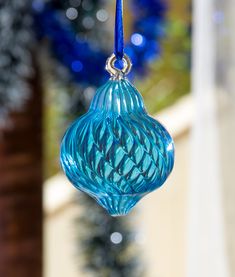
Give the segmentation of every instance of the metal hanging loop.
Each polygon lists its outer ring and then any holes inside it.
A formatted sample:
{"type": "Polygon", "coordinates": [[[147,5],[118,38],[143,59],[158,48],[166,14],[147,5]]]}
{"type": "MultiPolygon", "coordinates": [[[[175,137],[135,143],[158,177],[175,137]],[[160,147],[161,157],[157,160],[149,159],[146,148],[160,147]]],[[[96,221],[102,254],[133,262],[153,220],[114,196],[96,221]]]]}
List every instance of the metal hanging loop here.
{"type": "Polygon", "coordinates": [[[107,59],[105,68],[110,74],[114,79],[121,79],[125,77],[125,75],[126,75],[131,71],[132,65],[130,58],[125,54],[124,54],[122,59],[123,63],[123,67],[124,68],[120,69],[115,66],[115,62],[117,61],[116,55],[114,54],[113,54],[107,59]]]}

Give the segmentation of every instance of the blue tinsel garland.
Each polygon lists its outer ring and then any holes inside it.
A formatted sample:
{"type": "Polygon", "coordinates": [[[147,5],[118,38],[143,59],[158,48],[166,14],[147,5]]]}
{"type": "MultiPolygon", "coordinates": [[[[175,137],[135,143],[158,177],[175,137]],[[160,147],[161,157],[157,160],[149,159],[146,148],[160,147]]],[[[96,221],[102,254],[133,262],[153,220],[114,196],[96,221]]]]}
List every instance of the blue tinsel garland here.
{"type": "MultiPolygon", "coordinates": [[[[38,32],[40,37],[47,37],[51,43],[52,51],[56,58],[65,66],[69,69],[75,81],[88,85],[98,86],[103,83],[108,76],[104,69],[104,65],[108,56],[112,54],[100,49],[95,49],[86,41],[78,36],[71,25],[71,21],[61,14],[61,10],[56,9],[50,2],[46,4],[43,1],[37,0],[33,2],[33,6],[35,13],[35,20],[38,32]]],[[[160,52],[159,41],[163,34],[166,8],[166,3],[162,0],[131,0],[130,10],[133,12],[133,23],[131,40],[126,44],[125,51],[130,57],[134,66],[131,74],[142,76],[146,71],[148,63],[158,56],[160,52]]]]}

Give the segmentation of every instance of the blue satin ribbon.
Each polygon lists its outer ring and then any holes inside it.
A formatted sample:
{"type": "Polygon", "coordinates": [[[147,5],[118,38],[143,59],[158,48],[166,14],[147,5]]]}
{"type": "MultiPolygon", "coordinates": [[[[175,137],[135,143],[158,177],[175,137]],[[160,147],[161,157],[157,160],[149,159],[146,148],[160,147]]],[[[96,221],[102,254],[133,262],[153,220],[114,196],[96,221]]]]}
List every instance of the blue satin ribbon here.
{"type": "Polygon", "coordinates": [[[124,40],[123,21],[123,0],[116,0],[116,8],[115,27],[115,43],[114,41],[115,46],[114,53],[117,59],[118,60],[122,60],[124,53],[124,40]]]}

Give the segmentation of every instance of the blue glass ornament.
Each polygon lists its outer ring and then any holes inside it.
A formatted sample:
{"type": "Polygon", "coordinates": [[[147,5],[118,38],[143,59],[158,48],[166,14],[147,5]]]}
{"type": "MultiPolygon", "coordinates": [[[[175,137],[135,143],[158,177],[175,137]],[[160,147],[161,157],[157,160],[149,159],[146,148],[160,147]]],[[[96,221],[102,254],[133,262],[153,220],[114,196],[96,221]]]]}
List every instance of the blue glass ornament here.
{"type": "Polygon", "coordinates": [[[113,216],[123,215],[127,214],[138,201],[144,196],[150,192],[160,187],[165,181],[172,170],[174,163],[174,146],[172,138],[163,126],[157,121],[149,116],[145,109],[142,97],[133,85],[126,79],[125,75],[129,72],[131,65],[128,57],[124,55],[124,67],[122,70],[115,68],[115,56],[113,55],[107,62],[106,69],[111,73],[112,77],[108,82],[98,89],[94,97],[88,112],[73,123],[63,137],[61,148],[61,164],[67,176],[76,188],[90,195],[113,216]]]}

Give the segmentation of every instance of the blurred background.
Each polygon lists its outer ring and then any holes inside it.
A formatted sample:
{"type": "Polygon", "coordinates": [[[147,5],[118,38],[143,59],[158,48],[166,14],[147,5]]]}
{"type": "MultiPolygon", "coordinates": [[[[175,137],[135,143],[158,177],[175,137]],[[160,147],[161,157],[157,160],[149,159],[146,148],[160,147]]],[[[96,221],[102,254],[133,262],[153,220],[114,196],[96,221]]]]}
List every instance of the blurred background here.
{"type": "Polygon", "coordinates": [[[235,169],[235,106],[234,102],[235,68],[235,41],[233,33],[235,25],[235,8],[233,1],[199,0],[124,0],[124,14],[126,45],[125,51],[132,58],[133,68],[130,79],[142,94],[149,113],[165,125],[174,138],[176,150],[175,168],[164,186],[157,191],[145,197],[127,217],[112,218],[90,198],[80,193],[68,182],[59,166],[59,152],[61,138],[69,124],[86,111],[97,87],[104,83],[108,76],[104,69],[106,59],[113,52],[113,34],[115,1],[107,0],[0,0],[0,276],[5,277],[79,277],[85,276],[106,277],[235,277],[235,187],[233,174],[235,169]]]}

